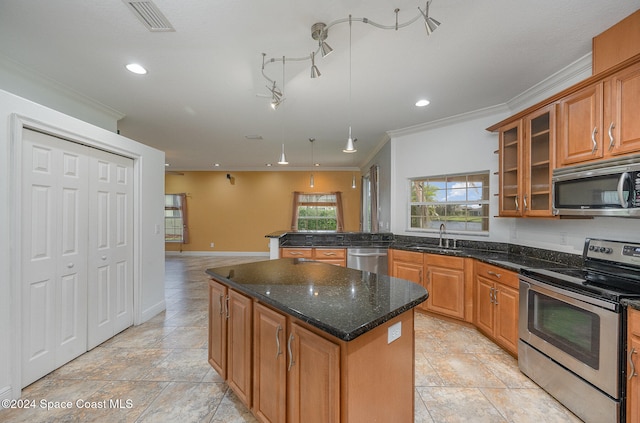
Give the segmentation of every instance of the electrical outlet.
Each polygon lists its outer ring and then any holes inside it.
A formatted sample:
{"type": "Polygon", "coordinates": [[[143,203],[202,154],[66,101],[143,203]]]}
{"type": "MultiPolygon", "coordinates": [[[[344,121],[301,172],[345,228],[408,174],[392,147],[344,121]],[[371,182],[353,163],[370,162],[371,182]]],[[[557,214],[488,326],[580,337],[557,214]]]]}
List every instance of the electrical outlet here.
{"type": "Polygon", "coordinates": [[[397,322],[389,327],[388,330],[388,344],[389,344],[399,338],[400,338],[401,334],[401,322],[397,322]]]}
{"type": "Polygon", "coordinates": [[[211,242],[210,244],[210,248],[214,248],[214,242],[211,242]]]}

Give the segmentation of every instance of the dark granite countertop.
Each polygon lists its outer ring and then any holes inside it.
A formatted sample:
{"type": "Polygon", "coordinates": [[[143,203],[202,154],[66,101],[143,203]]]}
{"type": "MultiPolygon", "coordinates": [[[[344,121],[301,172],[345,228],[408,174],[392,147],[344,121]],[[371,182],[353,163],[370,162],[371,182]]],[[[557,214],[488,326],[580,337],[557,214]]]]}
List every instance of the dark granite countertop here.
{"type": "Polygon", "coordinates": [[[640,300],[634,299],[623,299],[622,302],[622,304],[628,307],[638,310],[640,310],[640,300]]]}
{"type": "Polygon", "coordinates": [[[402,279],[301,259],[278,259],[206,269],[206,273],[222,283],[234,289],[310,324],[344,341],[350,341],[398,315],[413,308],[427,299],[428,293],[422,286],[402,279]]]}
{"type": "Polygon", "coordinates": [[[471,258],[517,272],[524,268],[544,268],[570,266],[576,266],[574,257],[565,257],[560,253],[552,257],[548,257],[543,255],[528,254],[521,251],[516,252],[512,251],[468,248],[440,248],[436,245],[422,245],[394,243],[391,248],[409,251],[413,251],[451,256],[471,258]]]}

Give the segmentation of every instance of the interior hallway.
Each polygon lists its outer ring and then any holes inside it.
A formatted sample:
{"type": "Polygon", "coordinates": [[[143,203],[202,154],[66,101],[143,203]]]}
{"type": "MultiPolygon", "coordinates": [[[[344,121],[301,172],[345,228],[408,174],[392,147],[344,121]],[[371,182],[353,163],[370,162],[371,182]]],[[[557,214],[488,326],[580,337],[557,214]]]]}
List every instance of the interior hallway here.
{"type": "MultiPolygon", "coordinates": [[[[207,363],[207,283],[206,268],[267,259],[263,257],[199,257],[170,255],[166,261],[166,311],[140,326],[130,328],[22,390],[22,400],[28,400],[32,408],[0,410],[0,422],[161,422],[200,423],[256,422],[251,414],[207,363]],[[71,402],[71,408],[56,408],[47,410],[40,405],[49,403],[59,407],[66,402],[71,402]],[[95,408],[78,408],[78,401],[82,405],[95,408]]],[[[546,423],[581,422],[577,418],[518,371],[517,361],[473,328],[417,313],[415,327],[416,341],[415,422],[429,423],[452,422],[523,422],[546,423]]]]}

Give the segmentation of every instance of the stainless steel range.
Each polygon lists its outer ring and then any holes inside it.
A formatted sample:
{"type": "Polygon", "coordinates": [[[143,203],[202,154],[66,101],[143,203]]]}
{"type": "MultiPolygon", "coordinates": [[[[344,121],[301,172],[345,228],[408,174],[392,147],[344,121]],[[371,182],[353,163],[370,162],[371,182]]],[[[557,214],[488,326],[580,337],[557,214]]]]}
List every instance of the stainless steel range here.
{"type": "Polygon", "coordinates": [[[584,421],[596,423],[625,421],[625,353],[626,313],[621,301],[626,298],[640,298],[640,243],[587,239],[583,251],[583,268],[522,269],[520,278],[518,363],[522,371],[584,421]]]}

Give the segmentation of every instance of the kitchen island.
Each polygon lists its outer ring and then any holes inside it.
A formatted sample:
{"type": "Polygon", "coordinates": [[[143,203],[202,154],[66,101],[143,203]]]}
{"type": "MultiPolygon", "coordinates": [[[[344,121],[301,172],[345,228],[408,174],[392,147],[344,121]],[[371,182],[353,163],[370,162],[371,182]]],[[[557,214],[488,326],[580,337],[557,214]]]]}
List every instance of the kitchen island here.
{"type": "Polygon", "coordinates": [[[211,277],[209,284],[209,362],[260,421],[285,422],[388,422],[412,422],[414,409],[414,307],[426,300],[429,294],[423,287],[405,280],[301,259],[280,259],[215,268],[205,270],[211,277]]]}

